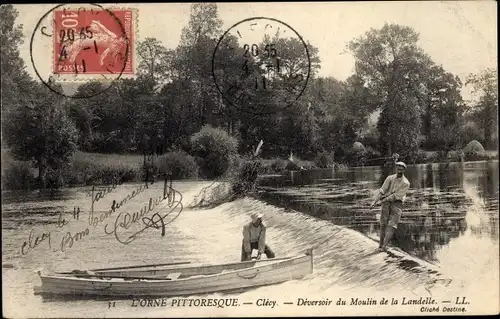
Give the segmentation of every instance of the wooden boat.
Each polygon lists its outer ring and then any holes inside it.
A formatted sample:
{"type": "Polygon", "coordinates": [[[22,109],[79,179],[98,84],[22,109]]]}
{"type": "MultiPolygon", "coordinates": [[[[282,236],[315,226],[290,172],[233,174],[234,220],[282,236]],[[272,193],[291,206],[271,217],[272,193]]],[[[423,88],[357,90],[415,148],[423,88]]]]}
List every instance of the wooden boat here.
{"type": "Polygon", "coordinates": [[[298,256],[213,265],[207,265],[175,267],[150,267],[138,269],[129,268],[113,270],[91,271],[80,271],[72,273],[44,274],[39,270],[42,285],[35,288],[35,293],[49,295],[128,297],[160,296],[164,297],[189,295],[240,290],[255,287],[276,284],[296,279],[300,279],[313,271],[312,249],[302,255],[298,256]]]}

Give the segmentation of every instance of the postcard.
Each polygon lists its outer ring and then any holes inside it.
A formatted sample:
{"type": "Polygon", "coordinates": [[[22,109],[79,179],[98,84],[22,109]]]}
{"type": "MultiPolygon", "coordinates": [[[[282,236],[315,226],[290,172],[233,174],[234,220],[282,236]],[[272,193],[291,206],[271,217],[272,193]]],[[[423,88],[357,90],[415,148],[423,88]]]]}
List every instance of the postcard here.
{"type": "Polygon", "coordinates": [[[2,224],[2,314],[9,318],[196,317],[466,315],[499,314],[499,235],[497,11],[493,1],[389,2],[104,3],[100,4],[7,4],[0,7],[1,34],[2,224]]]}

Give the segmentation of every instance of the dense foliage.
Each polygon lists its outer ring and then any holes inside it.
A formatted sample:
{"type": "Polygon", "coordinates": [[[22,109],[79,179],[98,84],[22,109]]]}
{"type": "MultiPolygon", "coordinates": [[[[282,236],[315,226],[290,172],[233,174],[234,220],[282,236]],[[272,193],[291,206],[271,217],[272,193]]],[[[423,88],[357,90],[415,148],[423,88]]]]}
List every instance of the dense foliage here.
{"type": "Polygon", "coordinates": [[[209,178],[214,178],[222,176],[229,168],[232,160],[233,160],[237,153],[237,140],[233,137],[229,135],[226,131],[206,125],[200,131],[194,134],[191,138],[191,151],[198,159],[202,176],[209,178]]]}
{"type": "MultiPolygon", "coordinates": [[[[372,29],[346,44],[355,61],[355,73],[345,80],[316,76],[321,65],[318,48],[308,42],[311,65],[311,78],[301,97],[289,108],[283,109],[281,104],[283,97],[276,93],[271,100],[265,91],[245,92],[254,96],[258,102],[254,107],[266,108],[277,111],[264,116],[251,115],[233,107],[222,98],[212,79],[212,54],[222,32],[216,4],[212,3],[192,4],[189,22],[183,29],[179,45],[171,50],[154,38],[146,38],[138,44],[138,78],[118,80],[107,92],[85,99],[64,98],[46,89],[30,77],[19,54],[19,46],[22,42],[22,29],[15,22],[18,13],[10,4],[0,7],[2,94],[2,148],[9,148],[16,160],[29,160],[39,171],[40,184],[44,186],[47,172],[60,170],[68,165],[75,150],[98,153],[142,154],[174,152],[163,158],[179,164],[176,169],[164,164],[180,178],[193,177],[199,172],[202,177],[213,178],[224,174],[236,154],[249,155],[261,139],[265,141],[260,155],[264,158],[277,158],[270,165],[278,171],[311,163],[318,167],[334,167],[336,163],[348,163],[352,165],[370,165],[373,158],[390,158],[392,153],[399,153],[401,161],[416,162],[423,156],[421,150],[446,152],[460,150],[471,140],[476,140],[488,149],[496,149],[498,142],[497,70],[490,69],[468,77],[465,81],[478,94],[477,102],[465,103],[460,92],[463,86],[461,79],[435,64],[419,45],[419,34],[410,27],[388,23],[379,29],[372,29]],[[285,160],[292,153],[307,162],[301,163],[285,160]]],[[[264,38],[258,47],[274,41],[283,60],[283,75],[304,64],[299,51],[304,49],[296,40],[275,37],[264,38]]],[[[94,81],[75,87],[61,86],[61,90],[79,95],[102,91],[102,83],[94,81]]],[[[221,55],[228,59],[225,77],[230,80],[242,67],[233,63],[234,53],[221,47],[221,55]]],[[[244,45],[235,37],[228,39],[238,54],[244,45]]],[[[72,177],[78,180],[85,179],[81,172],[72,177]]]]}
{"type": "Polygon", "coordinates": [[[194,157],[190,155],[184,151],[172,151],[158,157],[156,161],[155,165],[158,169],[160,174],[167,174],[170,178],[175,179],[182,179],[197,178],[199,171],[199,167],[194,157]]]}

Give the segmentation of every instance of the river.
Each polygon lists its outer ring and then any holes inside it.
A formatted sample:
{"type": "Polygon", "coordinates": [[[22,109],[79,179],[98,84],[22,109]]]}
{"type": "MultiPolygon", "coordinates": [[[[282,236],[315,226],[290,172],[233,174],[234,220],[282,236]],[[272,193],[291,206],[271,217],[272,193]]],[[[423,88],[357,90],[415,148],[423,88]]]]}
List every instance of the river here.
{"type": "MultiPolygon", "coordinates": [[[[94,227],[89,225],[91,199],[88,187],[39,192],[4,192],[2,200],[2,244],[3,308],[5,317],[132,317],[330,315],[430,314],[422,305],[402,305],[402,300],[434,297],[442,315],[445,307],[454,307],[457,300],[463,303],[467,314],[497,313],[499,305],[499,272],[498,161],[408,166],[407,174],[411,186],[400,227],[392,244],[405,252],[403,258],[382,253],[374,255],[378,225],[376,220],[379,208],[368,209],[372,196],[390,171],[379,167],[362,167],[343,172],[328,170],[298,171],[279,176],[263,177],[261,190],[255,195],[207,209],[196,209],[188,207],[203,188],[212,183],[204,181],[174,181],[173,186],[182,196],[183,210],[166,228],[165,236],[157,229],[148,229],[127,245],[120,243],[113,234],[105,234],[105,224],[110,229],[117,217],[116,211],[94,227]],[[132,300],[120,300],[111,306],[109,301],[81,300],[49,300],[33,293],[34,287],[40,283],[36,270],[55,271],[183,261],[195,263],[219,263],[240,261],[241,227],[248,222],[251,212],[261,212],[268,227],[267,241],[279,257],[294,255],[314,246],[314,273],[303,279],[254,289],[231,296],[254,304],[230,308],[172,308],[132,307],[132,300]],[[298,298],[333,301],[333,306],[309,306],[283,305],[283,301],[297,301],[298,298]],[[390,300],[389,305],[365,306],[350,305],[352,298],[379,300],[384,297],[390,300]],[[259,297],[277,300],[279,305],[274,308],[254,305],[259,297]],[[335,305],[339,298],[346,300],[348,305],[335,305]],[[73,236],[84,231],[70,242],[68,232],[73,236]],[[399,301],[398,305],[391,305],[392,298],[399,301]]],[[[163,193],[163,183],[157,183],[138,193],[119,208],[123,212],[137,212],[152,198],[163,193]]],[[[94,204],[94,212],[107,211],[114,200],[120,201],[141,185],[135,184],[119,185],[94,204]]],[[[167,209],[166,203],[160,203],[157,210],[167,209]]],[[[212,294],[217,297],[228,295],[212,294]]]]}

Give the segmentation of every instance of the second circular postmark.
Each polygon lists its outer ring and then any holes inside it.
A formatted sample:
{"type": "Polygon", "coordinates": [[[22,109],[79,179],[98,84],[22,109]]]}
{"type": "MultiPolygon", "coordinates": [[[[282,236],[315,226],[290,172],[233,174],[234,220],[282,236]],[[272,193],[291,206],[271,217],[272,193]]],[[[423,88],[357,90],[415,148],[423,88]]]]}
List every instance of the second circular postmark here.
{"type": "Polygon", "coordinates": [[[258,115],[263,115],[278,112],[291,106],[297,101],[305,90],[311,73],[311,62],[308,48],[306,43],[296,30],[287,24],[274,18],[254,17],[240,21],[228,29],[219,40],[214,51],[212,59],[212,74],[216,87],[227,103],[241,111],[258,115]]]}

